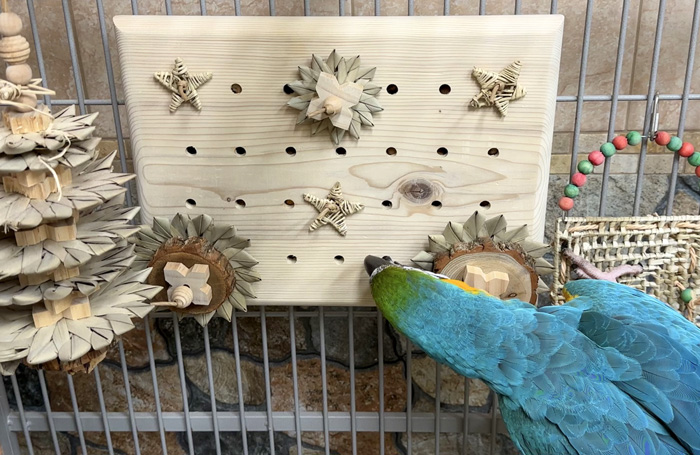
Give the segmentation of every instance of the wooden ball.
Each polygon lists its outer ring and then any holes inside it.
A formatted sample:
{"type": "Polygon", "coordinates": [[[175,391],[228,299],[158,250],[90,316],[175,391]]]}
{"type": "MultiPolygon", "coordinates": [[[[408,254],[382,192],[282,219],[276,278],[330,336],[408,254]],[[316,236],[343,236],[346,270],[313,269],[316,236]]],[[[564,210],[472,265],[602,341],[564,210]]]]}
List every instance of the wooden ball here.
{"type": "Polygon", "coordinates": [[[6,79],[10,82],[14,84],[21,85],[27,85],[33,77],[32,68],[28,64],[24,63],[24,64],[11,65],[6,68],[6,79]]]}
{"type": "Polygon", "coordinates": [[[31,51],[28,41],[23,37],[19,35],[15,36],[5,37],[0,40],[0,56],[7,64],[20,64],[26,62],[31,51]]]}
{"type": "Polygon", "coordinates": [[[559,201],[559,207],[564,211],[569,211],[574,207],[574,203],[573,199],[565,196],[566,197],[562,197],[559,201]]]}
{"type": "Polygon", "coordinates": [[[4,36],[13,36],[18,35],[21,31],[23,26],[21,18],[17,14],[10,12],[4,12],[0,14],[0,34],[4,36]]]}
{"type": "Polygon", "coordinates": [[[12,106],[12,110],[23,113],[32,111],[32,108],[35,108],[37,105],[37,96],[32,93],[23,93],[15,102],[25,105],[26,106],[20,107],[12,106]]]}

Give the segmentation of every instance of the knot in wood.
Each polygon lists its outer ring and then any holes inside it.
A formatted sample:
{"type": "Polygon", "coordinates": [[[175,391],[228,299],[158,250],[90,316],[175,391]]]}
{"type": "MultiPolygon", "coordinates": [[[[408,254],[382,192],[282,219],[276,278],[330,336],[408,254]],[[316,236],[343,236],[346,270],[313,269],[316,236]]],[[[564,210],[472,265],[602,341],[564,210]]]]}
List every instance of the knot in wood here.
{"type": "Polygon", "coordinates": [[[415,203],[426,203],[432,200],[435,190],[434,186],[430,181],[423,179],[413,179],[400,185],[399,192],[408,200],[415,203]]]}

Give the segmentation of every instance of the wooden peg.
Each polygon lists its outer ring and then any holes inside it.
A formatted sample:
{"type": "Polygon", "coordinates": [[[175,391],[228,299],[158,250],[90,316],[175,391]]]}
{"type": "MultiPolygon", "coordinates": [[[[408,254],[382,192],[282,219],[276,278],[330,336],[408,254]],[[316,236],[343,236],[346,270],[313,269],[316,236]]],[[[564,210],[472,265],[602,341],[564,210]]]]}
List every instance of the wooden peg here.
{"type": "Polygon", "coordinates": [[[86,318],[91,316],[91,310],[89,301],[89,297],[81,295],[73,299],[69,307],[62,313],[63,317],[73,320],[77,320],[86,318]]]}
{"type": "Polygon", "coordinates": [[[48,171],[44,170],[25,170],[25,171],[14,174],[13,175],[16,179],[18,183],[26,187],[29,187],[40,183],[44,181],[47,177],[48,171]]]}
{"type": "Polygon", "coordinates": [[[80,275],[79,267],[67,268],[63,265],[61,265],[51,273],[51,278],[57,282],[72,278],[80,275]]]}
{"type": "Polygon", "coordinates": [[[18,246],[28,246],[37,244],[47,239],[47,225],[40,225],[33,229],[28,230],[14,231],[15,241],[18,246]]]}
{"type": "Polygon", "coordinates": [[[62,165],[58,165],[55,170],[58,179],[58,183],[49,171],[26,171],[8,176],[3,176],[3,185],[6,192],[12,192],[22,194],[32,199],[41,199],[45,200],[51,192],[58,192],[58,184],[63,187],[72,183],[72,174],[70,168],[62,165]]]}
{"type": "Polygon", "coordinates": [[[23,274],[19,274],[18,277],[21,286],[27,286],[38,285],[50,280],[49,274],[29,274],[27,275],[23,274]]]}
{"type": "Polygon", "coordinates": [[[44,304],[48,310],[56,314],[60,314],[68,308],[76,297],[80,296],[81,294],[77,292],[72,292],[67,296],[63,298],[54,300],[44,299],[44,304]]]}
{"type": "Polygon", "coordinates": [[[74,240],[77,238],[77,227],[74,219],[71,216],[71,218],[47,225],[46,224],[47,238],[59,242],[74,240]]]}
{"type": "Polygon", "coordinates": [[[35,327],[40,328],[46,327],[54,324],[63,318],[61,313],[57,314],[47,308],[41,303],[37,303],[32,306],[32,315],[35,327]]]}
{"type": "MultiPolygon", "coordinates": [[[[24,134],[44,131],[51,125],[51,117],[34,111],[30,109],[30,112],[14,112],[7,110],[3,112],[3,121],[6,127],[11,130],[13,134],[24,134]]],[[[48,111],[48,107],[42,106],[38,110],[44,111],[48,111]]],[[[25,101],[21,97],[15,101],[24,103],[25,101]]]]}
{"type": "Polygon", "coordinates": [[[5,192],[10,193],[16,193],[21,194],[31,199],[40,199],[45,200],[51,192],[51,186],[50,181],[46,180],[31,186],[25,186],[19,183],[16,177],[8,176],[4,176],[2,179],[5,192]]]}

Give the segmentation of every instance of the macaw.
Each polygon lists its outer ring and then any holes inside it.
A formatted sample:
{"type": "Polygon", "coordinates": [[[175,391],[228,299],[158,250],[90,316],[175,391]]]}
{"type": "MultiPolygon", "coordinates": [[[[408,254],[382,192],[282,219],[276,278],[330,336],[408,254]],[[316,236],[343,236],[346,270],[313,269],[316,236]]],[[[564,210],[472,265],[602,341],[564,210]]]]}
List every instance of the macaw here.
{"type": "Polygon", "coordinates": [[[565,285],[566,305],[538,307],[516,300],[503,300],[445,276],[401,265],[386,258],[367,256],[365,266],[370,278],[372,295],[379,309],[391,324],[434,359],[449,366],[464,376],[481,379],[499,396],[501,414],[515,445],[524,455],[700,455],[700,330],[667,305],[644,293],[617,283],[595,280],[578,280],[565,285]]]}

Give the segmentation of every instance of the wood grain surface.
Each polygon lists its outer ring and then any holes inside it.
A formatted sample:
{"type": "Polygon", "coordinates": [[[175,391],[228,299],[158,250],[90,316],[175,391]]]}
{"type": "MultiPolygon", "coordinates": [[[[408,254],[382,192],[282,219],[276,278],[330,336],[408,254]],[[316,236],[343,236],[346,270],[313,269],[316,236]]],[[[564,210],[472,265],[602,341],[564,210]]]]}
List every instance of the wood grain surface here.
{"type": "Polygon", "coordinates": [[[411,17],[205,17],[115,16],[142,215],[148,224],[152,216],[173,216],[176,212],[207,213],[222,222],[230,222],[253,241],[250,251],[258,260],[263,280],[255,286],[259,304],[372,305],[368,281],[362,265],[365,254],[387,255],[406,263],[427,245],[427,235],[440,232],[448,221],[464,222],[477,208],[489,216],[504,213],[510,225],[529,224],[533,239],[543,238],[549,165],[563,24],[563,16],[411,17]],[[360,140],[344,139],[337,151],[326,132],[312,138],[309,125],[295,125],[298,112],[285,104],[293,96],[285,94],[282,86],[299,78],[297,66],[310,64],[312,52],[325,57],[334,49],[343,56],[361,55],[363,65],[378,67],[373,81],[384,88],[377,97],[385,110],[375,115],[375,127],[362,129],[360,140]],[[528,95],[511,104],[506,118],[492,108],[473,109],[467,105],[480,88],[471,75],[473,66],[499,71],[517,59],[523,63],[519,81],[528,95]],[[155,71],[170,71],[175,57],[181,57],[192,72],[213,72],[213,79],[198,91],[204,108],[200,113],[187,104],[170,115],[170,94],[152,77],[155,71]],[[345,239],[329,225],[310,233],[307,228],[318,212],[301,198],[307,192],[323,198],[338,180],[348,201],[363,203],[365,210],[349,218],[345,239]],[[393,96],[385,88],[393,83],[399,89],[393,96]],[[449,94],[441,93],[440,86],[449,84],[449,94]]]}

